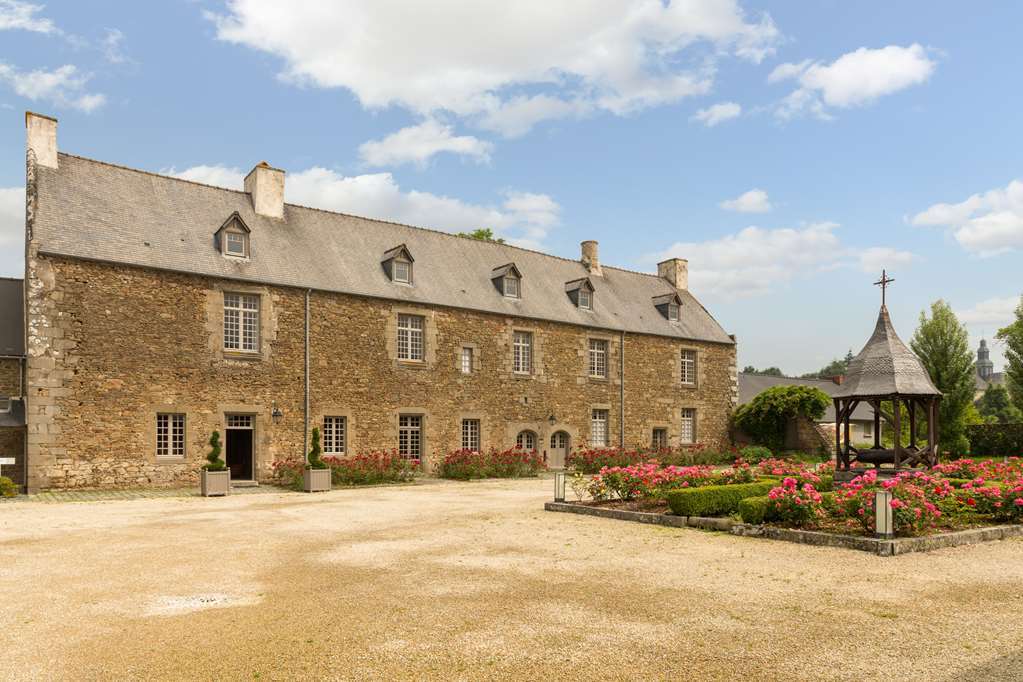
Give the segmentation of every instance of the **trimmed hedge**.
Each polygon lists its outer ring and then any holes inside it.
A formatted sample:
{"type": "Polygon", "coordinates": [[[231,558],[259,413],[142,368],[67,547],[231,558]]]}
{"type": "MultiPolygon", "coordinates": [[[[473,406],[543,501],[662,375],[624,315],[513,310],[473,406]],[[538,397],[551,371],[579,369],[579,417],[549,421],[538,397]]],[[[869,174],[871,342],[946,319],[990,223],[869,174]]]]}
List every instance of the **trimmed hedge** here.
{"type": "Polygon", "coordinates": [[[736,512],[740,501],[746,498],[765,495],[778,484],[774,481],[754,483],[708,486],[675,490],[667,494],[668,504],[674,514],[681,516],[721,516],[736,512]]]}
{"type": "MultiPolygon", "coordinates": [[[[739,503],[738,508],[738,513],[744,523],[758,525],[768,521],[776,520],[773,513],[774,511],[770,504],[770,498],[766,495],[762,496],[743,498],[739,503]]],[[[833,504],[833,493],[823,493],[822,496],[825,506],[833,504]]]]}
{"type": "Polygon", "coordinates": [[[977,456],[1023,456],[1023,424],[975,424],[966,426],[966,435],[970,444],[970,454],[977,456]]]}

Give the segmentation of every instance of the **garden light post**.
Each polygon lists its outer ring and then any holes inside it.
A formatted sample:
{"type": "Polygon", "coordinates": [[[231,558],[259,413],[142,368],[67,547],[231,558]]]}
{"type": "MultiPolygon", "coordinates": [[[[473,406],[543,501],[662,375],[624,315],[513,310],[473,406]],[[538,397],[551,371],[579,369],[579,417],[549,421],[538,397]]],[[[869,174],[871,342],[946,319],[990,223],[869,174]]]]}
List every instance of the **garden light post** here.
{"type": "Polygon", "coordinates": [[[894,527],[893,512],[891,504],[893,499],[892,491],[886,490],[880,490],[875,493],[875,533],[878,538],[890,539],[894,537],[894,527]]]}
{"type": "Polygon", "coordinates": [[[554,501],[557,502],[565,502],[566,480],[566,476],[564,472],[555,472],[554,479],[555,486],[554,501]]]}

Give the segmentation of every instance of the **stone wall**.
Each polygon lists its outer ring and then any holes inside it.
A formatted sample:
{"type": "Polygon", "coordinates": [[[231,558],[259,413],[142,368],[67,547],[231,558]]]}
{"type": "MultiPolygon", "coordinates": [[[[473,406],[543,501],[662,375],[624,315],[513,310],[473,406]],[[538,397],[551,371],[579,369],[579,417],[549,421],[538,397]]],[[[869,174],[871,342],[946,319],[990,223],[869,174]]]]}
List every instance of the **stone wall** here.
{"type": "MultiPolygon", "coordinates": [[[[241,285],[204,277],[43,256],[30,252],[29,283],[28,437],[31,487],[104,487],[177,484],[194,481],[212,429],[223,429],[228,412],[255,416],[256,477],[270,479],[274,459],[301,456],[303,449],[304,291],[294,289],[241,285]],[[251,357],[232,356],[221,349],[223,290],[259,293],[261,302],[261,349],[251,357]],[[160,411],[186,414],[186,457],[157,459],[155,451],[156,416],[160,411]],[[277,424],[270,417],[275,406],[284,414],[277,424]]],[[[431,308],[315,291],[310,296],[311,427],[327,415],[348,416],[348,452],[396,448],[399,414],[422,414],[427,465],[461,444],[461,419],[480,419],[482,447],[508,447],[520,430],[533,430],[545,447],[554,431],[566,430],[575,446],[589,439],[591,409],[607,409],[611,445],[620,437],[621,335],[569,325],[445,308],[431,308]],[[426,362],[416,364],[398,361],[393,336],[398,311],[426,316],[426,362]],[[513,331],[532,331],[534,342],[533,372],[525,376],[512,373],[510,362],[513,331]],[[587,350],[589,338],[606,339],[609,351],[607,379],[588,378],[587,350]],[[463,345],[475,348],[474,372],[461,374],[459,356],[463,345]]],[[[677,443],[682,408],[697,408],[697,441],[715,446],[728,443],[727,421],[735,400],[735,347],[629,334],[625,336],[625,444],[648,445],[653,427],[667,428],[677,443]],[[698,381],[695,387],[680,386],[679,350],[685,346],[698,352],[698,381]]]]}

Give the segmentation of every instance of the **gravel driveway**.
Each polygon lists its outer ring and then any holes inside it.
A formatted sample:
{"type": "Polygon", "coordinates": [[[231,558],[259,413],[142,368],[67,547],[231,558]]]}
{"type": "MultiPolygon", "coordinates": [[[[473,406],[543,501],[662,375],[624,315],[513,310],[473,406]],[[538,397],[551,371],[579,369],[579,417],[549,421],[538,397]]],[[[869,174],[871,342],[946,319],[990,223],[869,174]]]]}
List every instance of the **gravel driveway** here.
{"type": "Polygon", "coordinates": [[[496,679],[1018,679],[1023,678],[1023,541],[1007,541],[892,558],[683,529],[672,529],[541,511],[552,487],[551,480],[443,483],[337,491],[322,495],[268,494],[213,499],[173,498],[49,505],[11,504],[0,509],[0,678],[177,679],[496,679]]]}

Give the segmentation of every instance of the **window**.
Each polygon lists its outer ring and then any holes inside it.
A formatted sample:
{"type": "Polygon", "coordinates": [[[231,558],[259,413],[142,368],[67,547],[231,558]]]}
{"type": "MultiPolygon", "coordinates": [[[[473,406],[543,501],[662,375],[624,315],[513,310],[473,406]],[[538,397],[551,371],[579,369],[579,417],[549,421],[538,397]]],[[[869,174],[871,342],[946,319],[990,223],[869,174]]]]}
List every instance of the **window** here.
{"type": "Polygon", "coordinates": [[[654,428],[652,436],[652,448],[660,450],[669,448],[668,437],[668,433],[667,429],[661,428],[654,428]]]}
{"type": "Polygon", "coordinates": [[[398,359],[409,361],[422,361],[424,357],[424,320],[423,316],[399,314],[398,319],[398,359]]]}
{"type": "Polygon", "coordinates": [[[872,423],[868,422],[863,422],[863,437],[868,438],[873,435],[873,427],[872,423]]]}
{"type": "Polygon", "coordinates": [[[520,450],[531,451],[536,450],[537,441],[537,437],[535,433],[531,431],[522,431],[517,435],[516,442],[516,447],[520,450]]]}
{"type": "Polygon", "coordinates": [[[462,374],[471,374],[473,367],[473,347],[463,347],[461,350],[461,356],[460,369],[462,374]]]}
{"type": "Polygon", "coordinates": [[[692,408],[686,408],[681,410],[681,423],[680,442],[683,444],[694,444],[696,441],[696,410],[692,408]]]}
{"type": "Polygon", "coordinates": [[[344,454],[346,450],[347,417],[343,416],[324,416],[323,421],[323,436],[322,440],[323,450],[324,454],[344,454]]]}
{"type": "Polygon", "coordinates": [[[10,411],[11,407],[11,399],[6,396],[0,396],[0,413],[5,413],[10,411]]]}
{"type": "Polygon", "coordinates": [[[515,298],[520,298],[520,282],[519,278],[513,275],[506,275],[503,279],[504,296],[508,297],[515,298]]]}
{"type": "Polygon", "coordinates": [[[157,414],[156,447],[156,457],[185,457],[185,414],[157,414]]]}
{"type": "Polygon", "coordinates": [[[601,409],[593,409],[591,417],[590,445],[594,447],[603,447],[608,445],[608,411],[601,409]]]}
{"type": "Polygon", "coordinates": [[[679,307],[677,303],[672,302],[668,304],[667,309],[668,319],[671,321],[679,321],[679,307]]]}
{"type": "Polygon", "coordinates": [[[421,458],[422,436],[422,417],[418,415],[399,415],[399,455],[406,460],[419,462],[421,458]]]}
{"type": "Polygon", "coordinates": [[[532,333],[516,331],[513,336],[513,372],[523,374],[529,374],[532,370],[532,333]]]}
{"type": "Polygon", "coordinates": [[[578,307],[583,309],[592,310],[592,294],[587,288],[581,287],[578,292],[578,307]]]}
{"type": "Polygon", "coordinates": [[[681,350],[681,384],[692,386],[696,384],[697,354],[696,350],[686,349],[681,350]]]}
{"type": "Polygon", "coordinates": [[[567,433],[563,431],[559,431],[551,435],[551,449],[566,449],[568,446],[569,438],[567,433]]]}
{"type": "Polygon", "coordinates": [[[224,233],[224,253],[231,256],[244,257],[248,256],[248,250],[247,246],[248,238],[246,234],[229,231],[224,233]]]}
{"type": "Polygon", "coordinates": [[[462,419],[462,449],[477,452],[480,450],[480,421],[476,419],[462,419]]]}
{"type": "Polygon", "coordinates": [[[259,333],[260,301],[258,295],[249,294],[225,293],[224,298],[224,350],[244,352],[257,352],[259,348],[259,333]]]}
{"type": "Polygon", "coordinates": [[[412,274],[411,263],[401,260],[395,260],[393,263],[393,281],[397,282],[410,284],[412,280],[412,274]]]}
{"type": "Polygon", "coordinates": [[[595,378],[607,378],[607,363],[608,341],[599,339],[589,339],[589,376],[595,378]]]}
{"type": "Polygon", "coordinates": [[[253,429],[253,415],[243,415],[233,414],[231,415],[227,415],[227,427],[234,429],[253,429]]]}

